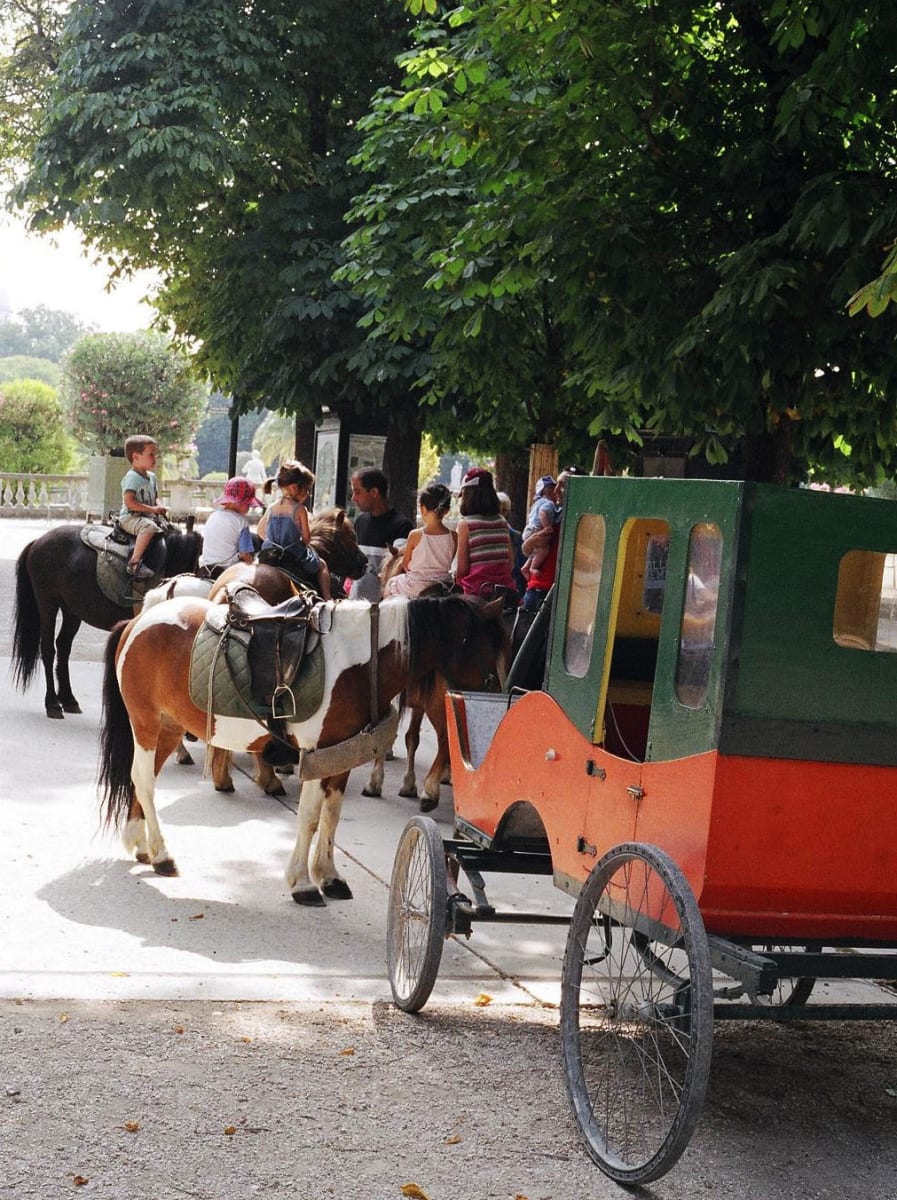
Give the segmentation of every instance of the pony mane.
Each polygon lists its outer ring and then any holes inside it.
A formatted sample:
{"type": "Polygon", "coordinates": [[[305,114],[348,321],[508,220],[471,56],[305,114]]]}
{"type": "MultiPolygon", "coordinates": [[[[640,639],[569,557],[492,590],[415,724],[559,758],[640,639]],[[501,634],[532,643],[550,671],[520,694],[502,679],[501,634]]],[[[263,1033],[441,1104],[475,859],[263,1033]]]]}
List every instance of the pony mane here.
{"type": "Polygon", "coordinates": [[[479,607],[458,594],[445,597],[421,597],[409,602],[409,675],[419,676],[418,685],[424,695],[429,695],[435,684],[436,670],[422,673],[421,655],[424,647],[436,643],[449,648],[451,662],[479,652],[470,648],[484,634],[488,637],[494,660],[507,651],[508,636],[499,618],[484,615],[479,607]]]}

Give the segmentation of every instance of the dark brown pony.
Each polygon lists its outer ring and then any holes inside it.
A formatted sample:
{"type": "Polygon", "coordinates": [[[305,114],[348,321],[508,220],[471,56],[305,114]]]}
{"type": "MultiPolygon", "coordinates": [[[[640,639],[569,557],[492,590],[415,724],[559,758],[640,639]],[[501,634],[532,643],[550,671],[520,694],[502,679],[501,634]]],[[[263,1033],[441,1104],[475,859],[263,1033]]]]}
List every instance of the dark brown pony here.
{"type": "MultiPolygon", "coordinates": [[[[156,775],[185,730],[226,749],[260,753],[269,737],[267,729],[252,719],[212,717],[192,702],[188,689],[192,646],[207,613],[216,607],[207,600],[186,597],[163,602],[113,630],[107,645],[104,676],[100,782],[104,793],[107,820],[123,829],[124,846],[160,874],[177,873],[159,826],[154,800],[156,775]]],[[[464,690],[482,688],[487,680],[496,688],[508,664],[509,640],[495,605],[477,608],[458,596],[443,599],[391,600],[380,605],[375,712],[371,712],[371,606],[359,600],[325,604],[321,642],[324,660],[324,699],[310,719],[286,725],[288,735],[303,749],[334,747],[387,715],[391,703],[410,683],[422,687],[438,672],[464,690]]],[[[324,778],[305,780],[300,794],[296,842],[286,872],[287,885],[296,903],[323,904],[322,897],[351,898],[351,892],[334,865],[334,839],[349,769],[324,778]]]]}
{"type": "MultiPolygon", "coordinates": [[[[107,631],[133,611],[111,602],[97,585],[97,553],[82,543],[80,536],[81,526],[68,525],[52,529],[25,546],[17,561],[12,667],[14,684],[26,691],[41,660],[45,676],[45,711],[49,718],[61,719],[65,713],[77,714],[82,711],[71,687],[69,665],[72,644],[82,622],[107,631]],[[57,635],[57,618],[62,617],[57,635]]],[[[172,527],[166,531],[164,557],[156,566],[160,574],[171,575],[195,571],[202,547],[202,540],[189,518],[187,532],[172,527]]]]}

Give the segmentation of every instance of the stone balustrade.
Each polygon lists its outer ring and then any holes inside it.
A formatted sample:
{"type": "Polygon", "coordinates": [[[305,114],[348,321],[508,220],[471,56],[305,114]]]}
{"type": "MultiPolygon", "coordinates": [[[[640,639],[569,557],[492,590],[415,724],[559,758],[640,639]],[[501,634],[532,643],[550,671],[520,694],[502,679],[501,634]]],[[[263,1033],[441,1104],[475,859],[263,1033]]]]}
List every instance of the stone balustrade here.
{"type": "MultiPolygon", "coordinates": [[[[88,477],[87,473],[59,474],[0,472],[0,517],[59,517],[69,519],[85,519],[88,511],[88,477]]],[[[161,499],[168,507],[172,520],[182,520],[192,513],[202,522],[212,509],[214,500],[221,492],[224,483],[203,480],[175,479],[170,481],[161,480],[161,499]]]]}

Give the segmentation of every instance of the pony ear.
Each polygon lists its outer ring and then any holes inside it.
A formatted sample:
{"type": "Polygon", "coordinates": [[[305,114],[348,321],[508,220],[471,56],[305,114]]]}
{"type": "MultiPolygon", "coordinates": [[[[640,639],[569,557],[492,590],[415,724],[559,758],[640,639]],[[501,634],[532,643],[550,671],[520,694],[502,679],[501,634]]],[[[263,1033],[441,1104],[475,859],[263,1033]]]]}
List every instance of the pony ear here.
{"type": "Polygon", "coordinates": [[[341,527],[345,522],[347,514],[344,509],[338,509],[336,515],[336,523],[338,527],[341,527]]]}
{"type": "Polygon", "coordinates": [[[497,619],[501,617],[504,606],[504,599],[500,596],[483,604],[480,609],[481,614],[487,619],[497,619]]]}

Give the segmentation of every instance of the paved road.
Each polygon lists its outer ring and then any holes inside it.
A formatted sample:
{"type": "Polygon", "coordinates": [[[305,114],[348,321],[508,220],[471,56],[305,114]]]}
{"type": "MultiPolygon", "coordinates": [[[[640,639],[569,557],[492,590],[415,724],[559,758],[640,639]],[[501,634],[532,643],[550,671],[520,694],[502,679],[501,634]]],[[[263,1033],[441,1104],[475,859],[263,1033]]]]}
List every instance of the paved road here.
{"type": "MultiPolygon", "coordinates": [[[[0,520],[0,796],[5,864],[0,887],[0,1200],[56,1200],[77,1191],[100,1200],[236,1200],[262,1193],[311,1200],[388,1200],[412,1182],[431,1200],[563,1200],[587,1195],[606,1200],[623,1194],[594,1168],[581,1150],[564,1098],[554,1009],[564,936],[548,927],[478,926],[470,943],[448,943],[434,995],[421,1017],[411,1020],[391,1007],[384,963],[387,885],[396,841],[415,804],[394,794],[403,763],[389,764],[383,800],[362,798],[363,771],[353,772],[338,833],[338,864],[357,898],[311,911],[291,904],[281,878],[293,837],[294,782],[285,805],[260,795],[244,773],[233,797],[217,796],[199,767],[166,766],[160,777],[160,813],[182,875],[165,880],[128,860],[99,822],[95,785],[101,656],[106,634],[85,629],[76,643],[73,677],[85,714],[52,722],[43,715],[41,685],[20,696],[8,684],[14,559],[47,522],[0,520]]],[[[897,1171],[897,1071],[893,1025],[722,1026],[715,1036],[710,1093],[696,1137],[679,1166],[644,1195],[671,1200],[707,1195],[717,1200],[895,1200],[897,1171]]],[[[493,898],[503,907],[569,911],[569,900],[543,880],[510,878],[493,898]]],[[[437,814],[446,834],[452,831],[449,791],[437,814]]]]}

